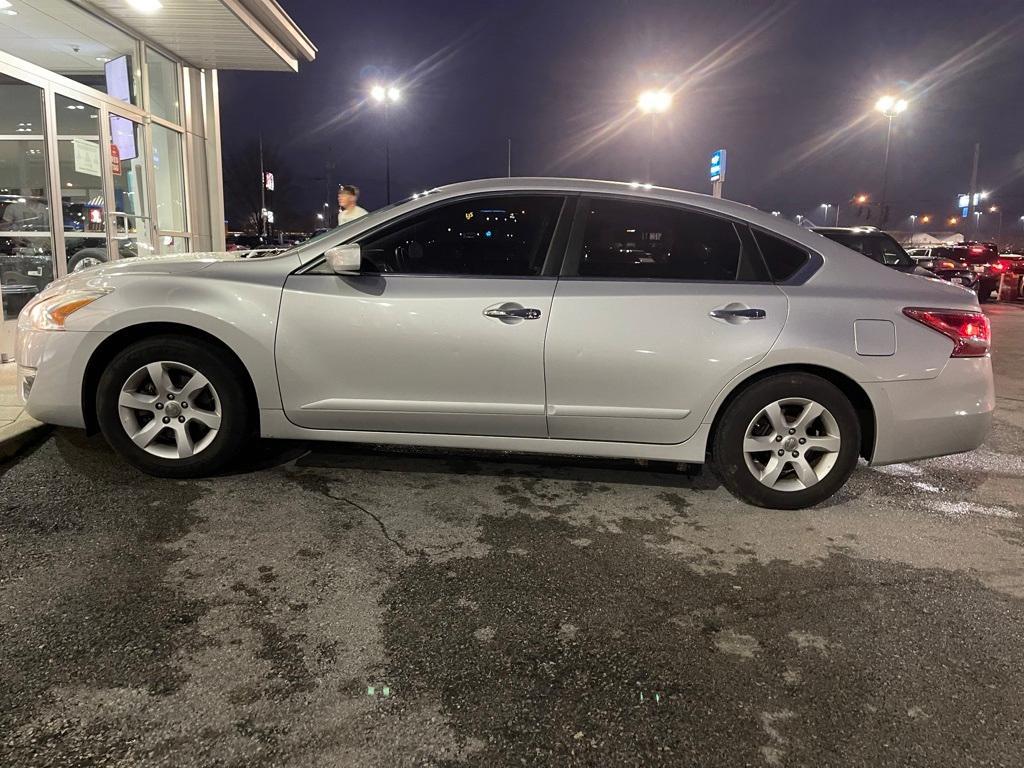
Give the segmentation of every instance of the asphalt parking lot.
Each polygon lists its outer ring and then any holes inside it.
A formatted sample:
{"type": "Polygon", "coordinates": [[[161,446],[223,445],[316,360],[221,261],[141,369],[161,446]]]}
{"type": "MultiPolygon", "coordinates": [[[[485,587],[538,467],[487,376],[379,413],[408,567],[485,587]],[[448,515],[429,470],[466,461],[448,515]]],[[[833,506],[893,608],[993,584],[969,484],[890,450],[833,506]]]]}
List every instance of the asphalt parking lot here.
{"type": "Polygon", "coordinates": [[[813,510],[777,513],[738,504],[707,472],[696,479],[657,465],[281,444],[260,448],[258,469],[200,482],[159,481],[128,469],[99,439],[60,429],[0,473],[0,765],[118,766],[683,765],[716,766],[1021,766],[1024,744],[1024,308],[993,307],[998,411],[990,441],[974,454],[858,471],[838,498],[813,510]]]}

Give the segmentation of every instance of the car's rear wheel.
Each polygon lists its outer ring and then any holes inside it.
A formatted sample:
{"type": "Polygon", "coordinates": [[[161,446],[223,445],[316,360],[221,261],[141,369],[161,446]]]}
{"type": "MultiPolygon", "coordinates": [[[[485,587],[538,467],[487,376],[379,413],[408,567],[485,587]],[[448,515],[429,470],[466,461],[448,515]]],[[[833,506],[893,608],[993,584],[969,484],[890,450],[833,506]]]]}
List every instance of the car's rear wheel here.
{"type": "Polygon", "coordinates": [[[222,469],[237,454],[251,433],[252,420],[249,399],[241,383],[244,372],[237,371],[217,350],[199,341],[168,336],[137,341],[116,355],[101,376],[96,392],[96,413],[101,431],[113,448],[129,462],[149,474],[167,477],[192,477],[212,474],[222,469]]]}
{"type": "Polygon", "coordinates": [[[856,466],[861,438],[859,421],[854,407],[840,389],[827,380],[811,374],[793,373],[773,376],[756,382],[745,389],[730,403],[718,426],[713,447],[713,463],[725,486],[738,498],[758,506],[782,509],[797,509],[817,504],[833,495],[845,482],[856,466]]]}

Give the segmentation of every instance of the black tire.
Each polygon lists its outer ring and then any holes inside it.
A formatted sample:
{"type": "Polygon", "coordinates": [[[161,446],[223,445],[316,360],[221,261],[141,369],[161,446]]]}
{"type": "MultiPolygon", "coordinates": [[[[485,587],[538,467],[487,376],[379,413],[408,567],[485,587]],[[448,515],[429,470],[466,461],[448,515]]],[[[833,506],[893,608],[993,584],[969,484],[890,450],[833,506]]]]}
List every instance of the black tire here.
{"type": "Polygon", "coordinates": [[[738,498],[756,506],[777,509],[800,509],[817,504],[831,497],[846,481],[857,464],[861,441],[861,428],[856,411],[844,393],[832,383],[815,375],[803,373],[788,373],[776,375],[757,381],[743,389],[728,406],[717,427],[712,448],[712,465],[728,490],[738,498]],[[788,398],[806,398],[822,405],[831,413],[839,427],[840,447],[834,466],[816,484],[797,490],[779,490],[763,484],[747,466],[743,449],[748,427],[757,415],[770,404],[788,398]]]}
{"type": "Polygon", "coordinates": [[[243,381],[247,374],[215,346],[187,338],[165,335],[141,340],[130,345],[116,355],[103,372],[98,383],[95,404],[99,426],[108,443],[127,461],[144,472],[158,477],[185,478],[206,476],[222,471],[254,434],[253,404],[243,381]],[[148,363],[167,361],[189,366],[205,376],[217,394],[220,402],[221,421],[219,429],[211,442],[189,458],[165,458],[148,452],[134,443],[122,423],[118,405],[122,387],[134,373],[148,363]]]}
{"type": "Polygon", "coordinates": [[[108,259],[106,251],[102,249],[92,248],[83,248],[71,256],[68,261],[67,270],[69,274],[75,272],[85,260],[94,260],[99,263],[91,266],[97,266],[102,263],[106,263],[108,259]]]}

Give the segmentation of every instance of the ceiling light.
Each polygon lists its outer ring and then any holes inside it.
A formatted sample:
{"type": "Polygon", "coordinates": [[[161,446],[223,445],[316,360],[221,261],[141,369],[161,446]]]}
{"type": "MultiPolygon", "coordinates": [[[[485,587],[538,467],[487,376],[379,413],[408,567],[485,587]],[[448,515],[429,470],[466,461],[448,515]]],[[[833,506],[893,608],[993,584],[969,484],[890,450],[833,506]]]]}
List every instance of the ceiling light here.
{"type": "Polygon", "coordinates": [[[107,63],[111,61],[111,57],[101,56],[97,56],[99,57],[95,57],[97,61],[105,63],[107,63]]]}
{"type": "Polygon", "coordinates": [[[11,7],[12,3],[8,0],[0,0],[0,9],[7,9],[11,7]]]}
{"type": "Polygon", "coordinates": [[[18,15],[16,11],[12,9],[2,9],[4,10],[0,10],[0,11],[3,15],[14,16],[18,15]]]}
{"type": "Polygon", "coordinates": [[[162,9],[162,3],[158,0],[127,0],[128,5],[138,11],[145,13],[152,13],[162,9]]]}

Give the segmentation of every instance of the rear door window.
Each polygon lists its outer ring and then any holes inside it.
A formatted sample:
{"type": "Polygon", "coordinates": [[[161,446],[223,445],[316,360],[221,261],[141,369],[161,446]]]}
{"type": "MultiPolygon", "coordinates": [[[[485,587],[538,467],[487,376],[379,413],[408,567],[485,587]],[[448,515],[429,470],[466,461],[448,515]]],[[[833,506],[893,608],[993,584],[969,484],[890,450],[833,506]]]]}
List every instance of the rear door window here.
{"type": "Polygon", "coordinates": [[[745,227],[712,215],[672,206],[613,199],[592,198],[584,202],[586,212],[577,273],[581,277],[631,279],[657,279],[722,282],[767,280],[767,276],[745,227]]]}

